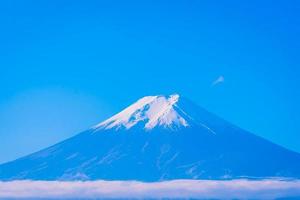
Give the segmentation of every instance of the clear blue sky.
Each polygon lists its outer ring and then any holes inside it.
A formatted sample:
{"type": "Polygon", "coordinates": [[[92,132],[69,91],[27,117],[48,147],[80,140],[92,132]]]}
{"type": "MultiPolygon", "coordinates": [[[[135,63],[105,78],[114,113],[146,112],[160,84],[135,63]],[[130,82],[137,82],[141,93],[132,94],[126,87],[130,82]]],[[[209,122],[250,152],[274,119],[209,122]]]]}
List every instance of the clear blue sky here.
{"type": "Polygon", "coordinates": [[[195,0],[173,1],[79,1],[74,0],[24,1],[9,0],[0,2],[0,162],[4,162],[35,151],[71,136],[101,121],[144,95],[178,93],[189,98],[212,112],[245,129],[290,149],[300,152],[300,82],[300,38],[300,1],[254,1],[199,1],[195,0]],[[212,87],[213,81],[224,76],[224,81],[212,87]]]}

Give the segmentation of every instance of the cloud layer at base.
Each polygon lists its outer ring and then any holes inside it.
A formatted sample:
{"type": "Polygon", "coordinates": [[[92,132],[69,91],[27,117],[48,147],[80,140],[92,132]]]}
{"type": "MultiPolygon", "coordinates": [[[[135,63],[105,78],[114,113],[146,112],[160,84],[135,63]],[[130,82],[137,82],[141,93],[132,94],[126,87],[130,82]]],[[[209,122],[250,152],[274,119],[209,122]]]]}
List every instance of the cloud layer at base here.
{"type": "Polygon", "coordinates": [[[284,180],[246,180],[241,179],[237,180],[222,181],[202,180],[179,180],[150,183],[146,183],[134,181],[88,181],[82,182],[78,181],[74,182],[52,181],[29,181],[31,180],[20,181],[0,182],[0,199],[10,198],[14,198],[18,199],[23,198],[105,198],[189,198],[211,198],[230,199],[234,198],[245,199],[253,198],[258,199],[272,199],[286,197],[300,197],[300,180],[282,181],[284,180]]]}

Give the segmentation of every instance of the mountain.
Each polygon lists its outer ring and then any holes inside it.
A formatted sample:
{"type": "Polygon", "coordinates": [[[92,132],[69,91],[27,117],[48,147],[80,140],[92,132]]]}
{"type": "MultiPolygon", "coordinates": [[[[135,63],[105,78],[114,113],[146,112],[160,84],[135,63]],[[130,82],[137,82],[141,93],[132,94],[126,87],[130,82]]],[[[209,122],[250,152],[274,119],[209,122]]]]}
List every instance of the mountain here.
{"type": "Polygon", "coordinates": [[[231,179],[244,177],[253,178],[281,177],[300,178],[300,154],[291,151],[241,129],[207,111],[188,100],[176,94],[168,96],[148,96],[139,100],[119,113],[91,128],[73,137],[40,151],[8,163],[0,165],[0,180],[30,179],[35,180],[94,180],[98,179],[111,180],[127,180],[154,181],[178,179],[231,179]]]}

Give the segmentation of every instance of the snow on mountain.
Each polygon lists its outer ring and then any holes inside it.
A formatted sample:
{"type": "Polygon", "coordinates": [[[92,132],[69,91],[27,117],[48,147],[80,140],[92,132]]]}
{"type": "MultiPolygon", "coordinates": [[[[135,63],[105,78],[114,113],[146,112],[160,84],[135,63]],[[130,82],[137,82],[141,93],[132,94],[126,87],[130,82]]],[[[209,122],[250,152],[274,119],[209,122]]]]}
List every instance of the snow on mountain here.
{"type": "Polygon", "coordinates": [[[147,96],[142,98],[136,102],[119,113],[115,115],[107,120],[95,126],[95,129],[117,129],[124,128],[129,129],[133,127],[138,124],[142,124],[142,127],[147,130],[150,130],[156,127],[162,127],[172,129],[176,129],[182,127],[186,127],[190,125],[188,121],[193,120],[185,112],[181,110],[177,104],[180,97],[177,93],[169,96],[161,96],[163,95],[155,96],[147,96]]]}

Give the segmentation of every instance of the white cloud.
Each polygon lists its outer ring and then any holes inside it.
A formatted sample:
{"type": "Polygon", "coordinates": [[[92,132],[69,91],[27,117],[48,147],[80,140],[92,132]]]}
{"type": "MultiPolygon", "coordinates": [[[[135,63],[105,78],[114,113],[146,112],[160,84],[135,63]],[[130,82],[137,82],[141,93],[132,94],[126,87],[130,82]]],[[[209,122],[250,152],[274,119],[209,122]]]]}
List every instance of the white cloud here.
{"type": "Polygon", "coordinates": [[[165,198],[211,198],[230,199],[234,198],[243,199],[247,199],[251,198],[258,199],[272,199],[284,197],[300,197],[300,180],[283,181],[281,180],[262,180],[258,181],[250,180],[241,180],[220,181],[202,180],[180,180],[160,182],[148,183],[133,181],[88,181],[84,182],[40,181],[22,181],[0,182],[0,199],[11,198],[21,199],[22,198],[108,198],[165,198]]]}
{"type": "Polygon", "coordinates": [[[212,86],[214,86],[224,82],[225,80],[224,76],[219,76],[214,82],[213,80],[212,86]]]}

